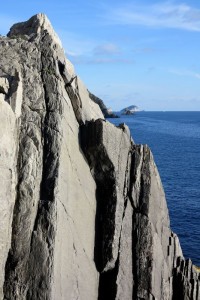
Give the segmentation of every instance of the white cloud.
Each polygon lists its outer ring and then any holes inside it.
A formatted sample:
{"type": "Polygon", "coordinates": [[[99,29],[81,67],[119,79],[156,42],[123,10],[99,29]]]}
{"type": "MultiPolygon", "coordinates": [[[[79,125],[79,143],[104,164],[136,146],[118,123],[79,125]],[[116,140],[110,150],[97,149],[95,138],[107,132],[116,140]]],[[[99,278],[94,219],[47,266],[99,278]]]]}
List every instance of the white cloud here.
{"type": "Polygon", "coordinates": [[[66,54],[69,59],[75,64],[130,64],[134,63],[133,59],[127,59],[122,53],[120,48],[116,45],[112,43],[108,42],[103,42],[93,39],[88,38],[84,38],[78,34],[62,30],[58,30],[60,36],[63,43],[66,54]]]}
{"type": "Polygon", "coordinates": [[[94,48],[94,54],[97,55],[108,55],[119,54],[120,52],[120,50],[118,46],[114,44],[110,43],[104,43],[106,44],[99,45],[94,48]]]}
{"type": "Polygon", "coordinates": [[[91,56],[107,56],[109,57],[113,55],[121,54],[121,49],[116,45],[112,43],[108,42],[102,42],[96,39],[88,38],[86,38],[80,35],[75,33],[62,30],[58,30],[58,33],[61,38],[66,54],[72,57],[91,56]]]}
{"type": "Polygon", "coordinates": [[[172,69],[168,71],[170,72],[168,73],[170,73],[180,76],[187,76],[192,77],[198,79],[200,79],[200,73],[195,72],[188,70],[182,70],[172,69]]]}
{"type": "Polygon", "coordinates": [[[177,4],[167,1],[169,2],[165,2],[149,5],[143,5],[141,6],[131,5],[123,7],[119,7],[111,10],[109,13],[108,18],[112,22],[116,24],[127,25],[140,25],[149,27],[162,28],[170,28],[186,30],[193,31],[200,31],[200,9],[195,8],[185,4],[177,4]]]}

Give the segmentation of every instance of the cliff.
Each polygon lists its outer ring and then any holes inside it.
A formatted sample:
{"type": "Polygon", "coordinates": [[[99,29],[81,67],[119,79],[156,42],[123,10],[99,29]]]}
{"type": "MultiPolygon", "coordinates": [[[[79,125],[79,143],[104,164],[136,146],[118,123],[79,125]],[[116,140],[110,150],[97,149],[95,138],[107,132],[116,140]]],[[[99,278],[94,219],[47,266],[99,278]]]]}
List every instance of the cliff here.
{"type": "Polygon", "coordinates": [[[102,99],[99,98],[93,94],[89,92],[89,96],[91,100],[95,102],[97,104],[98,104],[105,118],[119,118],[119,116],[118,116],[108,109],[104,103],[102,99]]]}
{"type": "Polygon", "coordinates": [[[0,250],[0,299],[11,300],[67,300],[90,300],[169,299],[200,299],[200,275],[190,261],[184,260],[178,238],[171,230],[165,197],[160,178],[151,152],[147,146],[135,145],[127,126],[122,124],[118,128],[105,120],[98,105],[91,101],[87,89],[76,74],[70,62],[65,58],[61,43],[45,15],[39,13],[26,22],[17,24],[12,27],[7,37],[0,37],[0,183],[0,209],[1,213],[0,250]]]}

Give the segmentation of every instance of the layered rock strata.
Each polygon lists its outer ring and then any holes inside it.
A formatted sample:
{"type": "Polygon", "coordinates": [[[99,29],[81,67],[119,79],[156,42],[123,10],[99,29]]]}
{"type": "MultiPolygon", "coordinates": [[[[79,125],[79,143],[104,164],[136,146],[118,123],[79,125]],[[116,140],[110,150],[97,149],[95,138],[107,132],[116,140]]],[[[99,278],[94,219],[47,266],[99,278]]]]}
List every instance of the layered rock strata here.
{"type": "Polygon", "coordinates": [[[200,300],[200,275],[191,262],[184,260],[178,238],[171,230],[166,202],[160,178],[150,150],[147,146],[135,145],[127,126],[123,124],[117,127],[106,121],[98,105],[91,101],[87,89],[76,74],[72,65],[65,57],[61,43],[46,16],[39,14],[27,21],[13,26],[7,37],[0,37],[0,170],[0,203],[1,219],[0,248],[0,299],[10,300],[63,299],[98,300],[161,299],[171,300],[180,299],[200,300]]]}

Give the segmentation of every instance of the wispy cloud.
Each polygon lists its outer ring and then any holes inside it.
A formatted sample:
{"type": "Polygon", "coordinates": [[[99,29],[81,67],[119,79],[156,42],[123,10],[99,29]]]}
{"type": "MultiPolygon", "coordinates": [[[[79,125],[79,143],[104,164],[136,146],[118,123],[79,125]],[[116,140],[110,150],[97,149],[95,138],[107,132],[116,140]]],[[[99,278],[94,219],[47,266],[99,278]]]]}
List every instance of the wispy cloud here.
{"type": "Polygon", "coordinates": [[[149,66],[151,67],[148,67],[147,72],[150,73],[156,70],[157,69],[153,66],[149,66]]]}
{"type": "Polygon", "coordinates": [[[157,53],[164,52],[167,50],[157,48],[147,47],[142,47],[140,48],[134,48],[133,51],[134,53],[143,54],[152,54],[157,53]]]}
{"type": "Polygon", "coordinates": [[[99,45],[95,47],[93,52],[94,52],[95,55],[113,55],[118,54],[122,51],[120,49],[117,45],[110,43],[104,43],[106,44],[99,45]]]}
{"type": "Polygon", "coordinates": [[[200,79],[200,73],[195,72],[188,70],[184,70],[170,69],[169,72],[170,73],[180,76],[185,76],[189,77],[187,76],[192,77],[198,79],[200,79]]]}
{"type": "Polygon", "coordinates": [[[72,56],[68,55],[69,59],[75,64],[84,64],[88,65],[93,64],[99,65],[97,64],[134,64],[134,60],[130,59],[127,59],[123,57],[102,57],[88,56],[82,55],[72,56]]]}
{"type": "Polygon", "coordinates": [[[109,42],[105,42],[93,39],[88,38],[84,38],[78,34],[66,31],[59,30],[59,34],[61,37],[67,57],[71,60],[72,63],[77,64],[133,64],[134,60],[126,57],[118,45],[109,42]]]}
{"type": "Polygon", "coordinates": [[[66,54],[71,60],[73,62],[77,64],[90,64],[95,63],[93,64],[108,63],[128,63],[128,60],[125,58],[123,58],[123,54],[120,48],[116,44],[104,41],[105,42],[95,39],[84,37],[76,33],[60,30],[58,32],[61,37],[66,54]]]}
{"type": "Polygon", "coordinates": [[[174,2],[168,1],[167,2],[155,3],[157,4],[143,5],[139,6],[130,4],[129,6],[118,7],[109,11],[109,18],[112,22],[116,24],[127,25],[140,25],[149,27],[160,28],[170,28],[186,30],[195,31],[200,31],[200,9],[195,8],[191,6],[184,4],[175,4],[174,2]]]}

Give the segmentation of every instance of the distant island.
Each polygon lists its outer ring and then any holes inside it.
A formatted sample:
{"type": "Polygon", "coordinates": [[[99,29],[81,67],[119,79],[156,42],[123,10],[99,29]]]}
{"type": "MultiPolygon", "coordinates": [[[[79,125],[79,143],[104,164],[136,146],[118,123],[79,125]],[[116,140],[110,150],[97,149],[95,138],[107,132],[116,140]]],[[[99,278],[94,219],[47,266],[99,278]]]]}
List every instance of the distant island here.
{"type": "Polygon", "coordinates": [[[131,115],[135,114],[135,113],[140,111],[140,110],[136,105],[132,105],[123,109],[118,113],[121,115],[131,115]]]}

